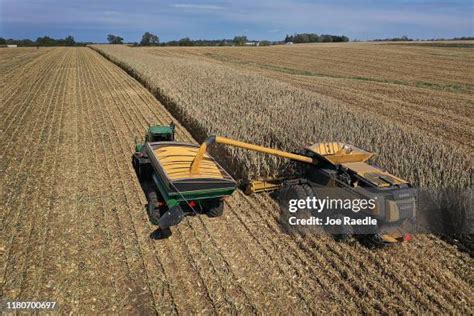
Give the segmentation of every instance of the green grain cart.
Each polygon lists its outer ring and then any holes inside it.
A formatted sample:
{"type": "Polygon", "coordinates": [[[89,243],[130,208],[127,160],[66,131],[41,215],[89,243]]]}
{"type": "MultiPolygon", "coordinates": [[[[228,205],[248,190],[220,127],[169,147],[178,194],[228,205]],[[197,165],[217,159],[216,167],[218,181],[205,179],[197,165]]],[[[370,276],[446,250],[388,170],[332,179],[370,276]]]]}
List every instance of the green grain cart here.
{"type": "Polygon", "coordinates": [[[159,226],[160,233],[164,236],[169,236],[171,232],[170,227],[179,224],[186,215],[206,214],[210,217],[216,217],[223,214],[224,206],[223,199],[236,191],[237,183],[207,152],[202,162],[198,173],[191,173],[191,165],[199,149],[199,145],[187,143],[175,142],[174,137],[175,128],[173,124],[166,126],[157,125],[149,127],[143,144],[137,144],[135,152],[132,157],[132,162],[140,182],[146,194],[148,202],[147,210],[150,221],[154,224],[159,226]]]}

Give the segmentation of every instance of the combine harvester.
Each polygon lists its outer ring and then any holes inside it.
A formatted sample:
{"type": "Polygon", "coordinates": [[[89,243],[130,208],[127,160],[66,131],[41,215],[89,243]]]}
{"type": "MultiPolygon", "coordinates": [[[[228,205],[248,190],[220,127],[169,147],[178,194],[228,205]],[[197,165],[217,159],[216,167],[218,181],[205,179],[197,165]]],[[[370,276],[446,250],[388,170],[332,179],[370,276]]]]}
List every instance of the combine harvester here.
{"type": "MultiPolygon", "coordinates": [[[[337,192],[330,198],[353,199],[374,199],[379,201],[374,209],[360,211],[359,216],[370,216],[377,219],[377,231],[363,236],[365,241],[371,246],[380,246],[390,243],[395,243],[410,239],[410,235],[402,229],[408,221],[414,217],[416,205],[415,190],[409,183],[367,163],[373,154],[350,145],[339,143],[320,143],[307,147],[299,154],[287,152],[216,136],[210,137],[200,145],[174,142],[174,126],[153,126],[149,128],[144,144],[138,144],[131,160],[148,199],[148,213],[151,223],[158,225],[164,236],[171,235],[170,226],[179,224],[185,215],[201,213],[213,217],[222,215],[224,207],[223,199],[233,193],[237,187],[237,183],[206,151],[211,144],[222,144],[286,158],[301,163],[301,170],[291,177],[275,180],[251,181],[246,188],[246,194],[269,191],[276,191],[280,201],[325,196],[330,192],[337,192]]],[[[330,233],[339,237],[350,236],[353,232],[348,230],[348,226],[341,226],[339,231],[330,233]]]]}

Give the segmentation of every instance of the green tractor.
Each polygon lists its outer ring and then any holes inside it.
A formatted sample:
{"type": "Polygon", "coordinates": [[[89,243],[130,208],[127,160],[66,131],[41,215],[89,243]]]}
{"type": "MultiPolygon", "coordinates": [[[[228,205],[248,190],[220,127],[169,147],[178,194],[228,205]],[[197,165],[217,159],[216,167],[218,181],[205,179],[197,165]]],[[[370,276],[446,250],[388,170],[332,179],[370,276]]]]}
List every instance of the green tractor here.
{"type": "MultiPolygon", "coordinates": [[[[175,141],[175,132],[176,126],[172,121],[169,125],[150,125],[145,136],[145,142],[149,142],[170,141],[175,141]]],[[[140,143],[135,138],[135,152],[140,152],[142,149],[144,144],[140,143]]]]}

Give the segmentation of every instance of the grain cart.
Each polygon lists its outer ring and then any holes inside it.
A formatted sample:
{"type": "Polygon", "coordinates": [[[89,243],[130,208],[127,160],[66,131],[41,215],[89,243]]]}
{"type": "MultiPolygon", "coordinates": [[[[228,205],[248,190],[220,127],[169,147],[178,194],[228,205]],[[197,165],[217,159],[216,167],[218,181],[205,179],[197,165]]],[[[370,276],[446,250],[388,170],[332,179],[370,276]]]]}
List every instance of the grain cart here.
{"type": "Polygon", "coordinates": [[[132,162],[140,182],[146,194],[148,202],[147,210],[150,221],[159,227],[161,234],[166,237],[171,233],[170,227],[179,224],[186,215],[193,215],[201,213],[206,214],[210,217],[222,216],[224,209],[223,199],[233,193],[236,188],[236,181],[207,153],[203,156],[198,175],[191,173],[191,165],[199,149],[199,145],[178,142],[174,142],[174,125],[170,124],[169,126],[163,126],[157,125],[149,127],[144,144],[136,144],[136,150],[132,157],[132,162]]]}

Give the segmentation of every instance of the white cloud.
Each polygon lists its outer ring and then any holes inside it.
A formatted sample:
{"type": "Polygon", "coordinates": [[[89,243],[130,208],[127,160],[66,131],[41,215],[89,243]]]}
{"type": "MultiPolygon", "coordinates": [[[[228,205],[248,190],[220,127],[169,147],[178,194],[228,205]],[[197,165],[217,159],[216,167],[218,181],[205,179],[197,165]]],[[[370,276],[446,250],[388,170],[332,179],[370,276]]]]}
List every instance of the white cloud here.
{"type": "Polygon", "coordinates": [[[173,7],[183,9],[189,9],[208,10],[219,10],[223,9],[223,7],[215,5],[207,4],[174,4],[173,7]]]}

